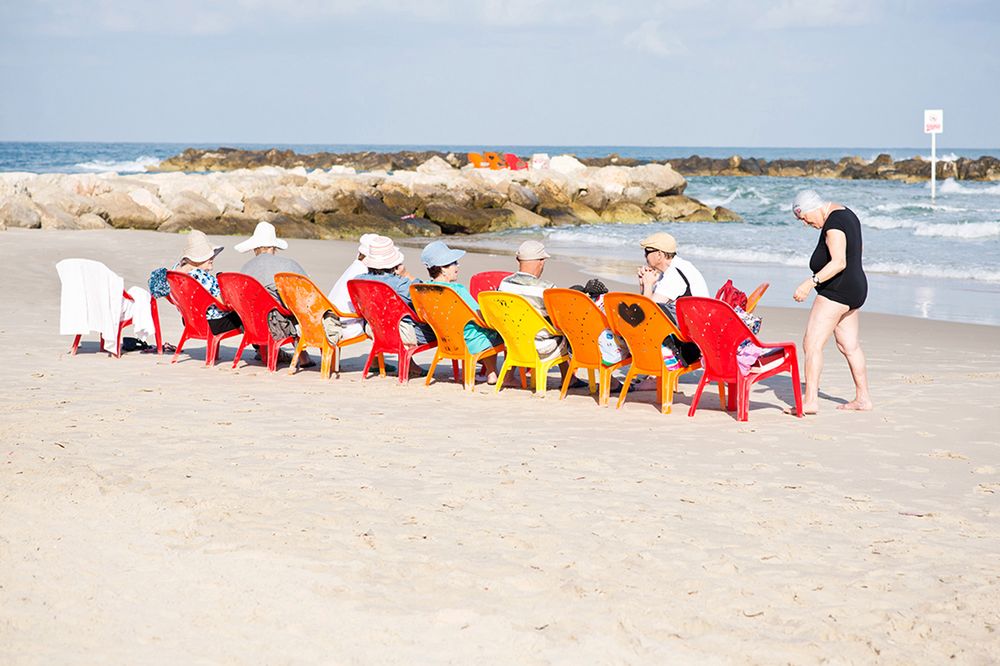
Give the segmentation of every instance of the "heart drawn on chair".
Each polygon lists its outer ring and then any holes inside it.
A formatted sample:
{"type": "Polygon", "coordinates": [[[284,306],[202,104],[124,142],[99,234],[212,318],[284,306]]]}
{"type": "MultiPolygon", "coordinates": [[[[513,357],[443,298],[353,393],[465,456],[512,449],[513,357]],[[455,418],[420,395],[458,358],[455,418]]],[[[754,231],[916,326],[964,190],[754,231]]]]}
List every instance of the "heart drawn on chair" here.
{"type": "Polygon", "coordinates": [[[640,305],[638,304],[633,304],[627,305],[624,303],[619,303],[618,308],[618,313],[622,320],[626,322],[634,328],[644,321],[645,315],[640,305]]]}

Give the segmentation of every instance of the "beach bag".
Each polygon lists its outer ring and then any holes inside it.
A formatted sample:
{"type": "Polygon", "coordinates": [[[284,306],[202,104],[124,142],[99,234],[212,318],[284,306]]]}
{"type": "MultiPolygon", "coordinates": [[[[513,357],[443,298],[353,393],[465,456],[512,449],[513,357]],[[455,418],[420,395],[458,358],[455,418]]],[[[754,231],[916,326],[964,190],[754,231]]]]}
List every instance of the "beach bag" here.
{"type": "Polygon", "coordinates": [[[747,295],[742,291],[734,287],[731,278],[718,290],[715,298],[724,302],[734,308],[746,309],[748,300],[747,295]]]}

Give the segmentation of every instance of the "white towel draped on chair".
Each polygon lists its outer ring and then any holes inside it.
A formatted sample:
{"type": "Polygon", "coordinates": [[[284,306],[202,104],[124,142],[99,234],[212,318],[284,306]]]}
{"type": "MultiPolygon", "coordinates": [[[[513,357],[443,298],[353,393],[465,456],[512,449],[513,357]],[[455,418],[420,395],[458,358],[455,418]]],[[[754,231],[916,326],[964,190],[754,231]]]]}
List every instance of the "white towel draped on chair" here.
{"type": "Polygon", "coordinates": [[[124,280],[102,263],[86,259],[66,259],[57,263],[56,267],[62,284],[60,311],[60,335],[84,335],[97,330],[104,338],[104,350],[113,354],[117,352],[117,344],[119,325],[122,320],[123,306],[124,280]]]}

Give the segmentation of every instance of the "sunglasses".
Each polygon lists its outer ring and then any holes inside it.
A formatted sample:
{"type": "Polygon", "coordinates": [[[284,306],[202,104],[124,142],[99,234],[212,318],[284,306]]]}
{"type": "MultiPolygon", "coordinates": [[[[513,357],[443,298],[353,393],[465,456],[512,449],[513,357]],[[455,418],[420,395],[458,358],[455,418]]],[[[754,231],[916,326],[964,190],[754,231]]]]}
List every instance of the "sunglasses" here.
{"type": "Polygon", "coordinates": [[[658,252],[662,252],[666,258],[671,259],[675,257],[677,253],[671,252],[667,252],[654,248],[645,248],[645,255],[648,256],[653,253],[658,252]]]}

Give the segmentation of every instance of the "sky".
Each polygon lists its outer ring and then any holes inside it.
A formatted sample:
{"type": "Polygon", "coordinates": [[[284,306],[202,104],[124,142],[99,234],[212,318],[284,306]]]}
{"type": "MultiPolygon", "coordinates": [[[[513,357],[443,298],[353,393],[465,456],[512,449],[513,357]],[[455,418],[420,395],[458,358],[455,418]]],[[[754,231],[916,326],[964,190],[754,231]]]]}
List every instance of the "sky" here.
{"type": "Polygon", "coordinates": [[[204,143],[671,146],[923,147],[923,109],[942,108],[946,122],[939,146],[1000,148],[1000,3],[993,0],[662,0],[602,2],[563,0],[0,0],[0,141],[110,141],[204,143]]]}

